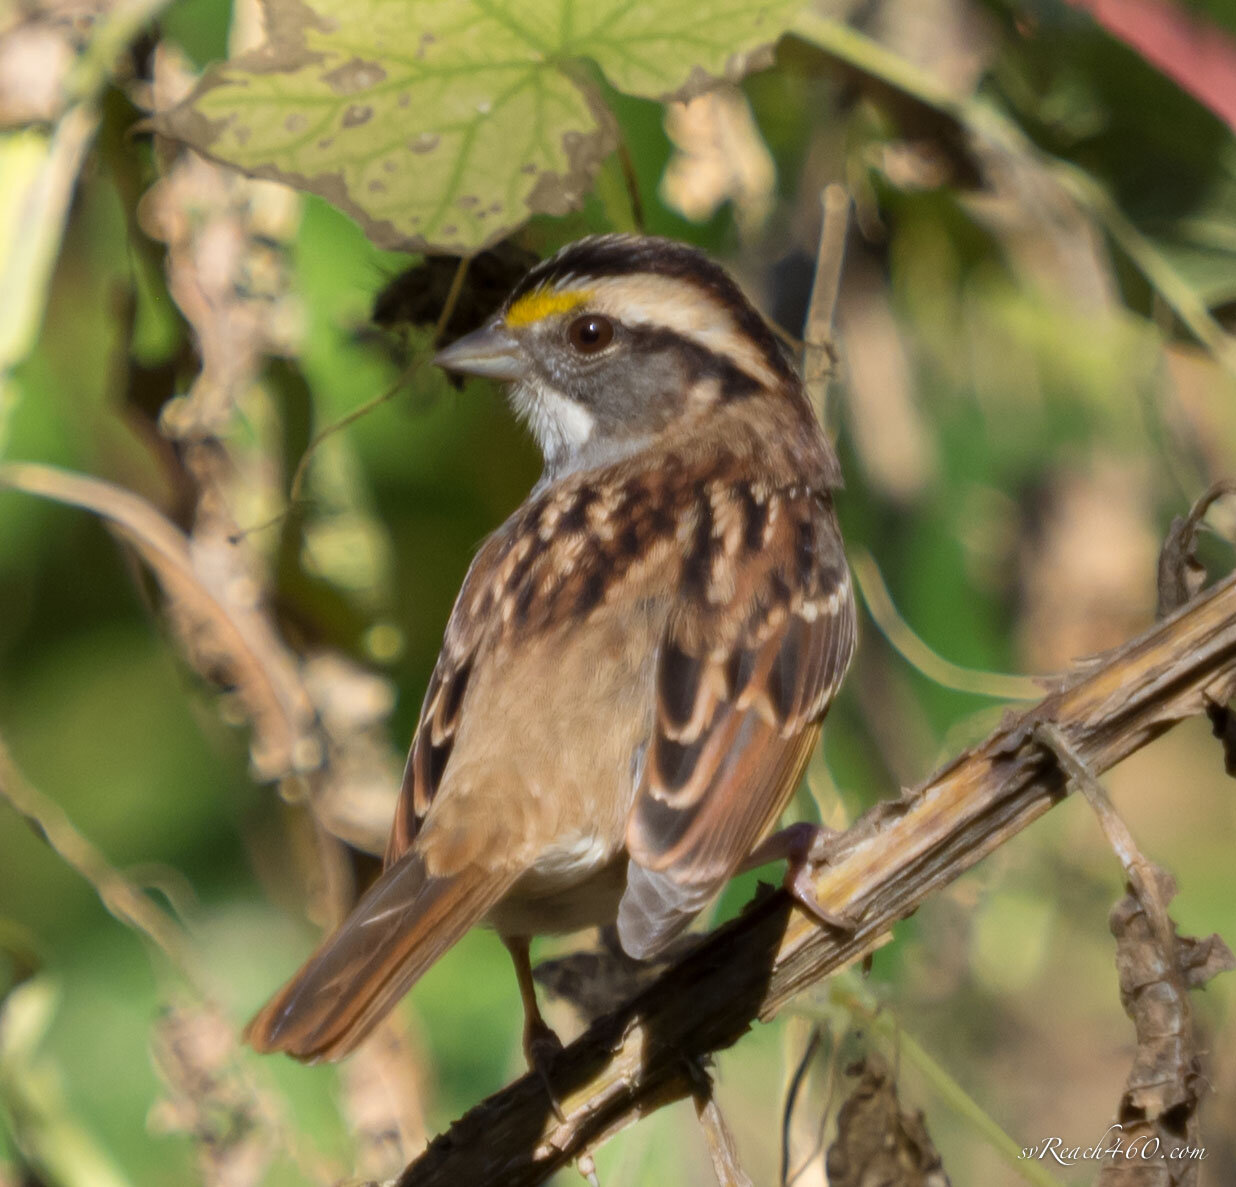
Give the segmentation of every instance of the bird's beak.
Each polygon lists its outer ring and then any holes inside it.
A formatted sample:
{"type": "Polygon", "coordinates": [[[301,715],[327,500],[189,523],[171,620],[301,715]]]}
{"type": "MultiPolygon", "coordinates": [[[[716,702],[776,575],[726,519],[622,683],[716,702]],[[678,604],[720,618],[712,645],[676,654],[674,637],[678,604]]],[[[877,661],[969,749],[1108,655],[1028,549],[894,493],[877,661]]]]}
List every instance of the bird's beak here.
{"type": "Polygon", "coordinates": [[[447,370],[505,381],[515,381],[524,377],[527,369],[524,355],[518,340],[499,322],[494,322],[461,338],[435,355],[434,363],[447,370]]]}

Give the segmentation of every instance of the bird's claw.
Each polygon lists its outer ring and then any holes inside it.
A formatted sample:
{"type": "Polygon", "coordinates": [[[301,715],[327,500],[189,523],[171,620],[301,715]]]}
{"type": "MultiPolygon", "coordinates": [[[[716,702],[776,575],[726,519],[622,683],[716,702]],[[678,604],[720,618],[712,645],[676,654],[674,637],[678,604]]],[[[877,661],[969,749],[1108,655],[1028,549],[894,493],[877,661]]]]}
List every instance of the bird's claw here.
{"type": "Polygon", "coordinates": [[[529,1068],[536,1073],[546,1091],[552,1109],[558,1122],[566,1122],[566,1116],[552,1086],[549,1070],[557,1056],[563,1049],[563,1045],[556,1032],[541,1019],[527,1023],[524,1034],[523,1047],[525,1059],[529,1068]]]}

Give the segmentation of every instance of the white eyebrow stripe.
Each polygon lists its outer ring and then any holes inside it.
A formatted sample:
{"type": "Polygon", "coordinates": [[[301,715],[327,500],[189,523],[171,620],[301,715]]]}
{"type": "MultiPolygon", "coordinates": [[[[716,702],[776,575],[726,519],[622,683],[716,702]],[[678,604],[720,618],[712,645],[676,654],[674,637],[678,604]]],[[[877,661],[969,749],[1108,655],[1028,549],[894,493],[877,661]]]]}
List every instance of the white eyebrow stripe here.
{"type": "Polygon", "coordinates": [[[635,275],[572,278],[568,284],[556,283],[557,291],[574,288],[587,289],[591,294],[587,307],[610,315],[623,324],[666,328],[712,352],[729,359],[742,370],[768,387],[778,386],[782,379],[770,368],[762,350],[737,326],[730,308],[701,288],[684,281],[652,273],[640,273],[635,275]]]}

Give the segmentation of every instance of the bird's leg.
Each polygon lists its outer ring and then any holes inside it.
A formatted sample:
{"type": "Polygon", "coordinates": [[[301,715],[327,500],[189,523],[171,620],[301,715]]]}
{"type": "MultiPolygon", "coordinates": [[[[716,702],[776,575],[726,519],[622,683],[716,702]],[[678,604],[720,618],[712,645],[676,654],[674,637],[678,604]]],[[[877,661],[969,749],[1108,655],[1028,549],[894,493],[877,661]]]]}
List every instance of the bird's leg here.
{"type": "Polygon", "coordinates": [[[547,1091],[554,1113],[560,1121],[565,1121],[565,1116],[551,1086],[548,1074],[548,1067],[553,1058],[562,1050],[561,1040],[544,1019],[538,1005],[529,954],[531,940],[525,936],[503,936],[502,940],[510,955],[514,965],[524,1012],[523,1051],[529,1069],[537,1073],[547,1091]]]}
{"type": "MultiPolygon", "coordinates": [[[[523,1050],[528,1067],[541,1079],[554,1113],[559,1122],[566,1122],[565,1114],[553,1090],[548,1074],[548,1065],[564,1046],[558,1036],[545,1021],[539,1009],[529,955],[530,941],[528,937],[502,935],[502,939],[514,964],[524,1010],[523,1050]]],[[[578,1156],[576,1164],[580,1174],[593,1187],[600,1187],[592,1154],[586,1150],[578,1156]]]]}
{"type": "Polygon", "coordinates": [[[783,886],[807,912],[828,927],[848,932],[855,930],[855,919],[825,907],[816,897],[812,877],[813,870],[828,862],[831,849],[841,834],[834,830],[807,822],[799,822],[774,833],[757,846],[739,868],[738,873],[778,860],[786,860],[788,864],[783,886]]]}

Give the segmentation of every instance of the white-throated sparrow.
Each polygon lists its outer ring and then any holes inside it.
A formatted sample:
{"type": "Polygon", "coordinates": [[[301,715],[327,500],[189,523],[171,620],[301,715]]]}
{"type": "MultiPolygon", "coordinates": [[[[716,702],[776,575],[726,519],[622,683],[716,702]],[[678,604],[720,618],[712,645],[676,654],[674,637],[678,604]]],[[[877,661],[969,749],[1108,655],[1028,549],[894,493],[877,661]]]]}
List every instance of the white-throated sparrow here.
{"type": "MultiPolygon", "coordinates": [[[[525,1049],[544,1037],[528,964],[528,936],[614,922],[626,953],[650,957],[685,927],[747,859],[779,816],[800,777],[855,646],[854,602],[831,497],[840,473],[797,375],[770,329],[723,270],[696,250],[663,239],[613,235],[581,240],[533,268],[491,322],[438,354],[441,367],[510,382],[512,404],[532,429],[545,457],[545,473],[523,505],[483,545],[463,583],[425,699],[381,876],[348,917],[249,1026],[252,1046],[308,1059],[341,1057],[361,1040],[424,971],[473,925],[487,920],[512,950],[526,1008],[525,1049]]],[[[774,844],[759,851],[799,859],[802,851],[774,844]]]]}

